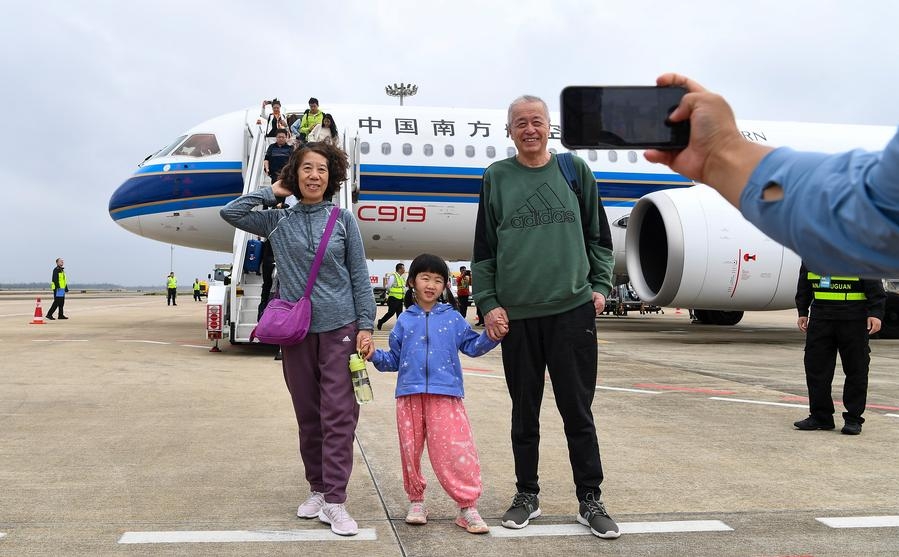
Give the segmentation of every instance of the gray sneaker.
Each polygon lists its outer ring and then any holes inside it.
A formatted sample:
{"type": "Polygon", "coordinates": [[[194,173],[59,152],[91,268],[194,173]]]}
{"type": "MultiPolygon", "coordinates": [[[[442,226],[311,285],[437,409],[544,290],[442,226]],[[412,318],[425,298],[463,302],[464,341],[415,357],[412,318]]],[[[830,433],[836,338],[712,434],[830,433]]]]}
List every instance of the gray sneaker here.
{"type": "Polygon", "coordinates": [[[525,527],[529,524],[529,520],[540,516],[539,500],[537,494],[531,493],[519,492],[514,497],[510,507],[503,516],[502,521],[502,526],[513,529],[520,529],[525,527]]]}
{"type": "Polygon", "coordinates": [[[620,536],[619,527],[607,512],[601,499],[598,501],[592,493],[588,493],[585,498],[580,503],[577,521],[582,524],[590,527],[592,533],[600,538],[609,539],[614,539],[620,536]]]}

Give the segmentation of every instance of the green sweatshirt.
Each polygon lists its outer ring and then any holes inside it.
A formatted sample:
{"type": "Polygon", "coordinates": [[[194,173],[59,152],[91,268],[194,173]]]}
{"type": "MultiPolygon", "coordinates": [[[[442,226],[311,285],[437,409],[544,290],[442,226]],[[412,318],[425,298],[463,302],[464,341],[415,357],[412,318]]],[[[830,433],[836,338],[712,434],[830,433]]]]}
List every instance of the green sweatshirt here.
{"type": "Polygon", "coordinates": [[[486,169],[483,179],[476,225],[472,267],[474,292],[477,305],[484,314],[497,307],[504,307],[510,319],[524,319],[563,313],[591,301],[593,291],[608,296],[611,287],[614,259],[608,221],[596,188],[595,178],[584,160],[574,157],[588,218],[588,247],[586,247],[578,197],[570,188],[559,167],[556,157],[552,155],[549,163],[539,168],[526,167],[513,158],[498,161],[486,169]]]}

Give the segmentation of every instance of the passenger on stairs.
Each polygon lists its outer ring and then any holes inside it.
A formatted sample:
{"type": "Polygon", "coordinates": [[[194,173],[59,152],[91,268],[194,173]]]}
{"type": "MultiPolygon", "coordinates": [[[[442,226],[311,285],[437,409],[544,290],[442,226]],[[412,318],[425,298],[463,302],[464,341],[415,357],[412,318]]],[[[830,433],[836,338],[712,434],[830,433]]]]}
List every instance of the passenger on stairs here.
{"type": "Polygon", "coordinates": [[[316,125],[309,133],[307,139],[308,142],[318,142],[322,141],[339,146],[339,137],[336,126],[332,117],[330,114],[324,114],[321,124],[316,125]]]}

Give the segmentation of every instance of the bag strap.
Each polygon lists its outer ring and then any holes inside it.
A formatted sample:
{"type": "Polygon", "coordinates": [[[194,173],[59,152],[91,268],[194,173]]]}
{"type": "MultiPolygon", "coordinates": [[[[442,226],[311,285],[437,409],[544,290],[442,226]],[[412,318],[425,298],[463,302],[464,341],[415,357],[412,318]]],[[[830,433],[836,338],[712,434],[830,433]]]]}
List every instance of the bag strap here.
{"type": "Polygon", "coordinates": [[[331,211],[326,227],[316,253],[314,261],[310,271],[310,275],[305,289],[303,297],[309,298],[320,267],[321,265],[328,242],[334,228],[340,209],[334,206],[331,211]]]}
{"type": "Polygon", "coordinates": [[[579,186],[573,156],[569,151],[564,153],[557,154],[556,158],[561,171],[567,182],[571,190],[576,194],[580,210],[582,230],[584,238],[585,246],[589,252],[588,233],[588,221],[586,217],[586,210],[583,199],[583,191],[579,186]]]}

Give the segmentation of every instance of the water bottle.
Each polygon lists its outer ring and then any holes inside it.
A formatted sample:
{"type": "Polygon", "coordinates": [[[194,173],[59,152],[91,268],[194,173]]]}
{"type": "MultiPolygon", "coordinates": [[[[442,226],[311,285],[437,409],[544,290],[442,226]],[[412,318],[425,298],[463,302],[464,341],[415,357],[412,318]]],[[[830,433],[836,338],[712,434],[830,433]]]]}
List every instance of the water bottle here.
{"type": "Polygon", "coordinates": [[[366,404],[373,401],[373,392],[370,383],[365,361],[359,353],[350,354],[349,361],[349,369],[354,390],[355,397],[358,404],[366,404]]]}

